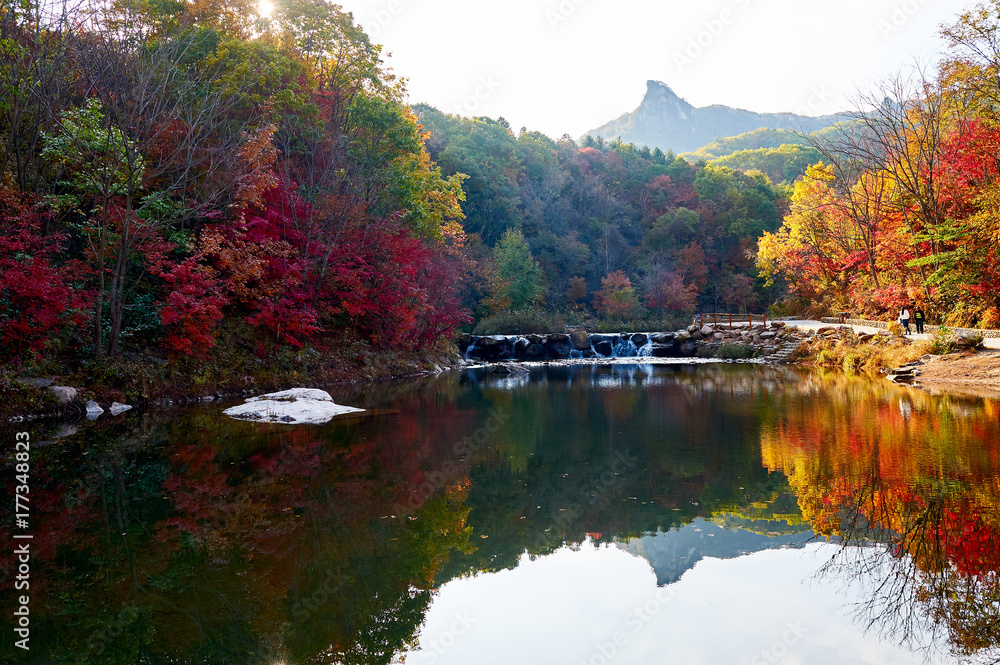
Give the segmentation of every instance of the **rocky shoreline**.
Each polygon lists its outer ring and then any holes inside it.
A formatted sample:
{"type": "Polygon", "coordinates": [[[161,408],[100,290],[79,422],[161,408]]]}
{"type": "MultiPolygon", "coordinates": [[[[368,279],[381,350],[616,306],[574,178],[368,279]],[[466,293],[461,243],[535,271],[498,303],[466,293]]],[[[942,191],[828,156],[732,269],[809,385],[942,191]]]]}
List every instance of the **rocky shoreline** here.
{"type": "Polygon", "coordinates": [[[90,420],[117,416],[132,406],[139,411],[162,410],[218,401],[250,397],[307,384],[311,387],[326,389],[353,384],[370,383],[431,375],[456,367],[461,367],[466,364],[452,349],[442,346],[424,354],[381,354],[372,363],[343,354],[332,357],[329,362],[335,368],[332,372],[322,368],[318,371],[298,372],[298,377],[280,377],[276,380],[262,379],[252,376],[242,377],[241,385],[219,385],[197,389],[183,382],[167,382],[134,399],[128,399],[118,386],[101,384],[93,385],[72,376],[46,378],[30,377],[6,378],[0,382],[0,406],[4,400],[15,408],[0,409],[0,422],[13,424],[46,420],[90,420]]]}
{"type": "MultiPolygon", "coordinates": [[[[483,364],[497,371],[517,371],[517,364],[563,362],[647,362],[673,359],[732,360],[768,364],[798,364],[824,366],[819,357],[820,347],[848,343],[864,347],[891,344],[889,332],[856,334],[849,326],[831,325],[814,330],[799,329],[790,321],[770,321],[766,324],[747,324],[690,326],[678,331],[605,334],[576,331],[564,333],[482,336],[462,335],[456,340],[457,352],[437,356],[434,362],[407,363],[409,371],[392,371],[345,381],[303,380],[313,387],[326,388],[345,384],[417,377],[451,369],[483,364]]],[[[112,398],[104,399],[90,391],[57,385],[50,379],[20,379],[25,387],[43,398],[47,406],[27,414],[4,418],[9,424],[45,419],[95,419],[106,412],[113,417],[132,407],[112,398]]],[[[163,395],[135,406],[140,409],[162,409],[257,395],[266,392],[258,387],[239,390],[214,390],[207,394],[163,395]]],[[[879,370],[894,383],[919,385],[922,373],[935,356],[926,356],[879,370]]]]}

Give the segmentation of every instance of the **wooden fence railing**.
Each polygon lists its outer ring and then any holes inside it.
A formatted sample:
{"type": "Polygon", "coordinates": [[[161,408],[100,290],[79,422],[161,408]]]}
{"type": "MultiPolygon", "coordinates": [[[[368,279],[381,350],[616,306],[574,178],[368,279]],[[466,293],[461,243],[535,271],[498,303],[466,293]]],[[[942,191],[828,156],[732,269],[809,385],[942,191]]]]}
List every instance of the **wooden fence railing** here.
{"type": "Polygon", "coordinates": [[[700,326],[708,324],[715,326],[722,324],[727,324],[731,326],[735,323],[739,323],[748,322],[751,327],[756,323],[767,326],[767,314],[742,314],[711,312],[712,313],[703,313],[699,312],[696,317],[696,320],[700,326]]]}

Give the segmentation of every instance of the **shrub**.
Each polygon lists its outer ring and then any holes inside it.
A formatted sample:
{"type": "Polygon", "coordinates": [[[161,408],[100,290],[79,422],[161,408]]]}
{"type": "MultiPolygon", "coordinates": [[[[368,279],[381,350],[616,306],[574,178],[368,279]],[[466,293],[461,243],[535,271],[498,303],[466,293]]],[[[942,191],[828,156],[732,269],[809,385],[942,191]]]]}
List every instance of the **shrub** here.
{"type": "Polygon", "coordinates": [[[940,326],[931,334],[931,352],[936,355],[944,355],[952,352],[955,347],[955,338],[951,330],[944,326],[940,326]]]}
{"type": "Polygon", "coordinates": [[[92,387],[112,391],[118,394],[118,399],[123,399],[130,404],[143,403],[151,397],[161,380],[160,372],[155,365],[137,358],[120,358],[103,357],[89,363],[89,372],[92,387]]]}
{"type": "Polygon", "coordinates": [[[630,332],[660,332],[680,330],[687,327],[691,322],[690,314],[673,313],[655,316],[618,318],[608,318],[592,321],[584,325],[589,331],[599,333],[630,332]]]}
{"type": "Polygon", "coordinates": [[[848,372],[856,372],[862,369],[865,361],[865,357],[859,353],[850,352],[845,355],[843,362],[843,369],[848,372]]]}
{"type": "Polygon", "coordinates": [[[752,358],[756,356],[756,350],[751,346],[735,343],[728,343],[721,345],[716,355],[718,358],[726,360],[747,359],[752,358]]]}
{"type": "Polygon", "coordinates": [[[13,369],[0,365],[0,393],[5,397],[0,402],[0,418],[6,419],[15,416],[20,416],[48,409],[56,406],[56,400],[51,391],[35,388],[20,381],[13,369]]]}
{"type": "Polygon", "coordinates": [[[560,314],[547,312],[540,310],[531,309],[519,311],[505,311],[487,317],[479,321],[471,332],[476,335],[489,335],[506,334],[510,335],[525,334],[538,334],[560,332],[565,329],[566,323],[565,317],[560,314]]]}

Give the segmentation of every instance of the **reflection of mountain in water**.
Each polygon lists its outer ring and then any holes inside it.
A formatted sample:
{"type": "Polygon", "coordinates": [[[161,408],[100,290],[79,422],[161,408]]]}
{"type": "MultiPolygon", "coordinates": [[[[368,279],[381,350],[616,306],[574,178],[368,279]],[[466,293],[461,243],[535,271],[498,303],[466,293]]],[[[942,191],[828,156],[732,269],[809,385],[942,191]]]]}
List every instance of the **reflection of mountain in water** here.
{"type": "Polygon", "coordinates": [[[800,548],[813,538],[813,531],[805,531],[784,535],[768,536],[741,529],[726,529],[708,520],[700,518],[679,529],[640,538],[633,538],[617,546],[649,562],[657,577],[657,584],[661,586],[675,582],[705,556],[727,559],[768,549],[800,548]]]}

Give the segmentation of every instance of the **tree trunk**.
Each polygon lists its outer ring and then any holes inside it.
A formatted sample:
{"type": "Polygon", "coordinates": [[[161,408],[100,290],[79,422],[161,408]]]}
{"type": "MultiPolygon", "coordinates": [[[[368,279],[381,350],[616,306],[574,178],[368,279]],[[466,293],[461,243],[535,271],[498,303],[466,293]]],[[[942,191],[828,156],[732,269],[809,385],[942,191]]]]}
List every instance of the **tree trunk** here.
{"type": "Polygon", "coordinates": [[[127,268],[126,258],[128,253],[119,246],[117,261],[114,269],[110,302],[111,306],[111,327],[109,343],[109,355],[115,358],[119,353],[119,341],[125,301],[125,275],[127,268]]]}
{"type": "Polygon", "coordinates": [[[104,275],[103,266],[99,266],[97,295],[95,299],[94,324],[94,332],[93,351],[95,359],[101,357],[103,349],[102,340],[102,315],[104,296],[104,275]]]}

